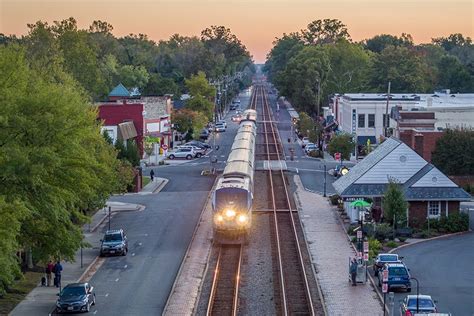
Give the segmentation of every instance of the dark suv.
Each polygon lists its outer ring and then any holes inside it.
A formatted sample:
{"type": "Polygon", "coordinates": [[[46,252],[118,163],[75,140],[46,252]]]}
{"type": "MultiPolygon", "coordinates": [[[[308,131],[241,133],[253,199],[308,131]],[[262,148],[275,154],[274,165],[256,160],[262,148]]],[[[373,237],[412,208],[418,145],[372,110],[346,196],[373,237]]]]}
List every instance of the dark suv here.
{"type": "Polygon", "coordinates": [[[126,235],[122,229],[116,230],[110,230],[106,231],[103,239],[101,239],[100,256],[108,255],[112,255],[119,254],[125,256],[128,251],[128,243],[126,235]]]}
{"type": "Polygon", "coordinates": [[[379,280],[379,286],[382,286],[383,280],[383,272],[388,269],[388,290],[397,288],[406,289],[407,292],[411,292],[411,284],[409,270],[403,263],[386,263],[383,267],[379,272],[378,276],[379,280]]]}

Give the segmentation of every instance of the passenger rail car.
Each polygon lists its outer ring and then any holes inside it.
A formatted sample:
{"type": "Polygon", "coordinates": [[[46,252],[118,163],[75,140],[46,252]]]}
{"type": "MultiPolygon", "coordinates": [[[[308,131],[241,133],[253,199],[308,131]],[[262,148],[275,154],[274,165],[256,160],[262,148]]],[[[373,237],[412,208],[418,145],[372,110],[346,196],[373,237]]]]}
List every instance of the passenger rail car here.
{"type": "Polygon", "coordinates": [[[253,184],[256,132],[256,115],[252,118],[241,122],[236,135],[222,176],[218,181],[217,185],[212,197],[214,238],[215,242],[225,244],[240,243],[245,242],[251,223],[251,217],[253,198],[253,184]]]}

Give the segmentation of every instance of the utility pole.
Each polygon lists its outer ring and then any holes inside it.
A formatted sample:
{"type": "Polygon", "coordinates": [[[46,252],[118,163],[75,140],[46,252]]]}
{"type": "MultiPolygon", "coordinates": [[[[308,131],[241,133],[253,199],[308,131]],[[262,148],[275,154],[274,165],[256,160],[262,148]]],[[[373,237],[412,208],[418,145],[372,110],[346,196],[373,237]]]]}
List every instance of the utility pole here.
{"type": "Polygon", "coordinates": [[[317,114],[319,120],[320,112],[320,95],[321,83],[319,78],[317,82],[318,83],[317,92],[317,114]]]}
{"type": "Polygon", "coordinates": [[[385,119],[383,120],[384,128],[384,136],[387,137],[388,137],[389,120],[388,115],[389,102],[390,98],[391,83],[389,80],[388,85],[387,98],[385,115],[385,119]]]}

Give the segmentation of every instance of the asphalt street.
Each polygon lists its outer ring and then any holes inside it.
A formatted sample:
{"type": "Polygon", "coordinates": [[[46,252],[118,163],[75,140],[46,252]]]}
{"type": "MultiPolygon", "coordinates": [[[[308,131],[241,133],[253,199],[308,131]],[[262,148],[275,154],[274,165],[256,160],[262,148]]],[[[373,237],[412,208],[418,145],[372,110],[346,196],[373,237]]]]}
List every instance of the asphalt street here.
{"type": "MultiPolygon", "coordinates": [[[[139,212],[122,212],[112,217],[111,229],[123,228],[127,234],[129,242],[129,253],[124,257],[108,257],[89,282],[95,287],[97,303],[90,312],[95,315],[158,315],[162,313],[181,263],[191,239],[201,212],[215,179],[213,176],[201,176],[201,171],[208,168],[210,157],[203,157],[178,165],[169,165],[154,167],[155,176],[169,179],[168,183],[160,193],[147,195],[133,195],[115,196],[111,200],[146,205],[146,210],[139,212]]],[[[238,124],[230,121],[230,116],[234,113],[229,113],[227,117],[228,131],[217,134],[216,143],[221,148],[210,155],[216,155],[222,168],[229,153],[238,124]]],[[[242,107],[248,104],[248,95],[241,95],[242,107]]],[[[146,176],[152,168],[144,168],[143,172],[146,176]]]]}
{"type": "MultiPolygon", "coordinates": [[[[419,281],[419,294],[430,295],[433,299],[437,301],[438,312],[445,313],[450,313],[454,316],[470,316],[474,315],[474,274],[472,268],[474,260],[474,253],[473,249],[474,241],[474,232],[470,232],[465,234],[423,242],[418,244],[400,249],[396,253],[404,257],[403,261],[410,270],[410,275],[419,281]]],[[[416,295],[416,280],[412,280],[412,293],[407,293],[402,290],[395,292],[395,315],[399,315],[399,311],[400,301],[404,299],[407,294],[416,295]]],[[[381,287],[376,288],[381,294],[381,287]]],[[[378,283],[376,277],[374,282],[378,283]]]]}

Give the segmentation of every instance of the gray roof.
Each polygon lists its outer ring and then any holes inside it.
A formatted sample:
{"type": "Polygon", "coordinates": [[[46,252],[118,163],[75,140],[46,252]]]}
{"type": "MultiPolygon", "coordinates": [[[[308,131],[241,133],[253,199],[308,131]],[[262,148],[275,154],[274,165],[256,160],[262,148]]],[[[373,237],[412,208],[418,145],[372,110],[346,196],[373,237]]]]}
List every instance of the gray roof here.
{"type": "Polygon", "coordinates": [[[389,138],[363,160],[355,166],[344,176],[338,179],[333,185],[340,196],[345,197],[379,197],[384,195],[390,179],[393,179],[401,185],[406,199],[409,201],[420,200],[424,201],[429,200],[450,200],[459,201],[470,200],[471,196],[453,182],[436,167],[428,163],[412,149],[405,144],[394,138],[389,138]]]}

